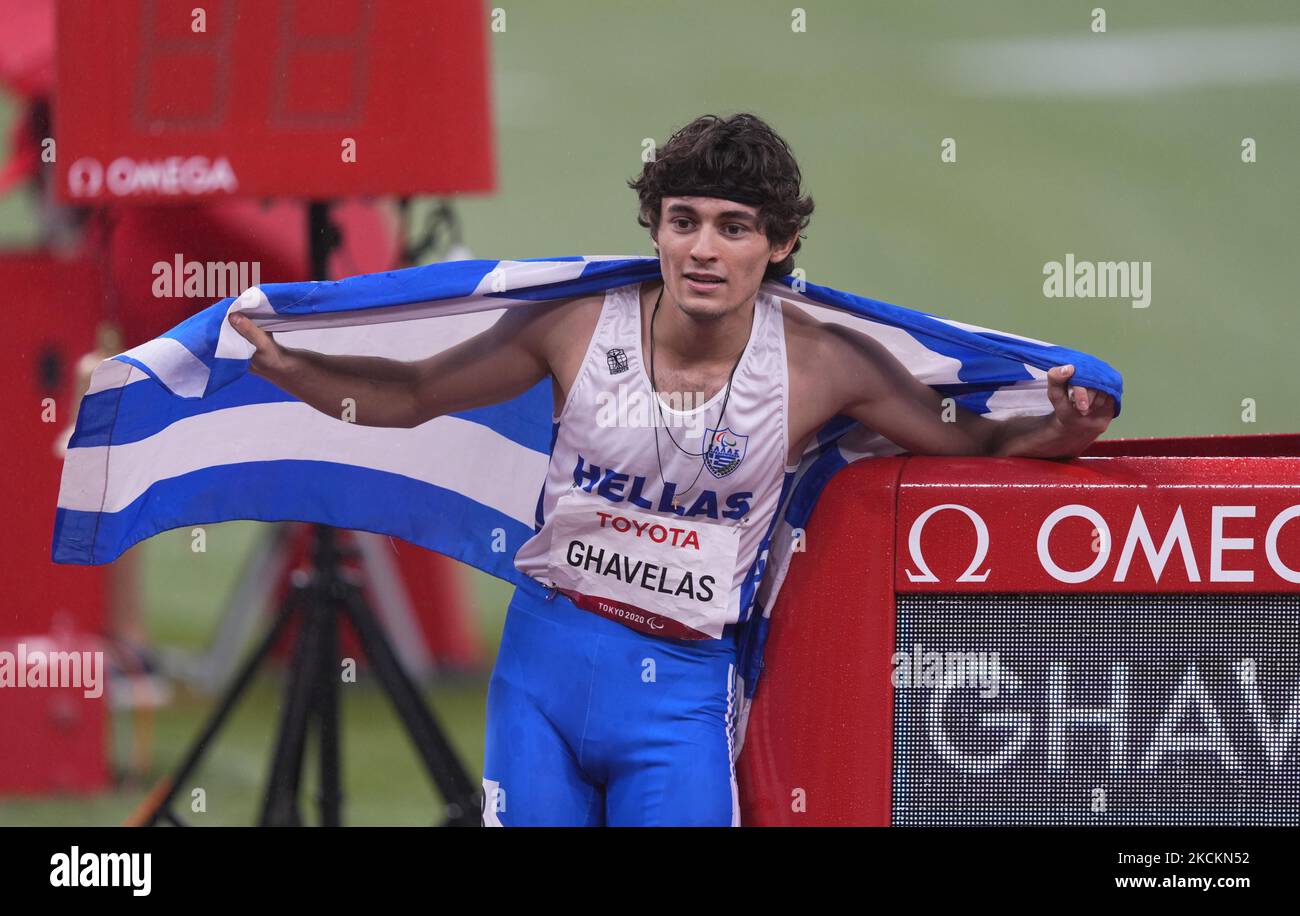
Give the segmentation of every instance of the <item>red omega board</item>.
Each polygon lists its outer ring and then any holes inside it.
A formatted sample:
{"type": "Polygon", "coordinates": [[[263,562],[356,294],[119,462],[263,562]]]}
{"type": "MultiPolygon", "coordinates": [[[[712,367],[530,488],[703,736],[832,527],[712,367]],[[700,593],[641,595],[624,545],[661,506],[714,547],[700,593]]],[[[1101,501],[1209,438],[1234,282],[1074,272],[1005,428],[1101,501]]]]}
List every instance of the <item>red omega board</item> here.
{"type": "Polygon", "coordinates": [[[494,188],[494,170],[487,77],[487,20],[479,0],[442,0],[435,4],[393,0],[211,0],[202,4],[176,0],[60,0],[57,11],[57,80],[55,122],[59,195],[64,201],[81,204],[187,202],[207,197],[288,195],[322,199],[346,195],[481,192],[494,188]]]}
{"type": "Polygon", "coordinates": [[[887,457],[859,461],[837,472],[820,496],[774,609],[765,662],[738,765],[743,824],[763,825],[1260,824],[1300,824],[1300,746],[1287,724],[1300,703],[1300,435],[1106,442],[1071,462],[1010,458],[887,457]]]}

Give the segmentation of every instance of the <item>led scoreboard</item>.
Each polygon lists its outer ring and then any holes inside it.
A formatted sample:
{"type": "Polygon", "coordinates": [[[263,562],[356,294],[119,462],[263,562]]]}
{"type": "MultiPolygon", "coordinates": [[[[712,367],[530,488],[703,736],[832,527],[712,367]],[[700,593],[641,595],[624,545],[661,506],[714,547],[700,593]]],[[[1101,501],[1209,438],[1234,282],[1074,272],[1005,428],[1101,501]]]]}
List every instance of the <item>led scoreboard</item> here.
{"type": "Polygon", "coordinates": [[[489,191],[494,183],[487,70],[486,19],[479,0],[440,0],[436,4],[391,0],[183,0],[60,0],[57,10],[57,104],[55,108],[58,190],[63,201],[80,204],[186,202],[227,195],[288,195],[322,199],[341,196],[489,191]]]}
{"type": "Polygon", "coordinates": [[[979,458],[893,457],[860,462],[841,470],[822,493],[772,613],[765,672],[755,698],[738,767],[744,824],[1003,825],[1300,824],[1300,456],[1300,435],[1102,442],[1074,462],[979,458]]]}

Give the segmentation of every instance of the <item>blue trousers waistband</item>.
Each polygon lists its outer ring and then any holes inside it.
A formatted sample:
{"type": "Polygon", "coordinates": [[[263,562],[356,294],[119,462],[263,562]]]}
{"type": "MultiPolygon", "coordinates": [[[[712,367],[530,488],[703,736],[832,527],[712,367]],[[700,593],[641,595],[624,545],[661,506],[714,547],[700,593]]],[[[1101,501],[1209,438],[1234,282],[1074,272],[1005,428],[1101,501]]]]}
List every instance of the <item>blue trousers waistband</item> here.
{"type": "Polygon", "coordinates": [[[654,644],[669,644],[705,654],[721,652],[734,652],[736,648],[738,627],[734,624],[725,625],[721,639],[691,640],[652,636],[578,607],[562,593],[555,593],[531,577],[525,577],[523,583],[518,585],[510,603],[510,607],[521,606],[525,610],[579,630],[599,635],[654,644]]]}

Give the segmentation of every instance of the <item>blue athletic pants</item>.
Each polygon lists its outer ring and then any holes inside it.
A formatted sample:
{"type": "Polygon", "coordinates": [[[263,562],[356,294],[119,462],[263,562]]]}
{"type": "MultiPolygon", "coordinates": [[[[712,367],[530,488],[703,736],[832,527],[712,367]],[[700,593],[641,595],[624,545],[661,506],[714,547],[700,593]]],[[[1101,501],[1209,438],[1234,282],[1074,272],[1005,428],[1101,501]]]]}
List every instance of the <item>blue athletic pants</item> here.
{"type": "Polygon", "coordinates": [[[693,641],[653,637],[576,607],[570,600],[531,580],[517,588],[509,606],[502,641],[488,691],[484,772],[483,825],[646,825],[739,825],[739,813],[732,755],[736,700],[734,627],[728,627],[723,639],[693,641]]]}

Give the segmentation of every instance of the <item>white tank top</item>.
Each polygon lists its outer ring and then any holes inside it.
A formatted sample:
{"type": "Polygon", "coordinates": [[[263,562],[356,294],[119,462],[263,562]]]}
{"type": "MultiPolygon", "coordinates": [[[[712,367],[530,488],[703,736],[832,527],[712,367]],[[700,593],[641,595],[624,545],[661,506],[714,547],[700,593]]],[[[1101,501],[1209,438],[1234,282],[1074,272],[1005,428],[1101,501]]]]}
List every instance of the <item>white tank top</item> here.
{"type": "Polygon", "coordinates": [[[704,404],[667,403],[652,392],[641,339],[640,284],[607,289],[597,325],[559,416],[553,416],[551,457],[538,504],[535,533],[517,550],[515,568],[574,600],[579,606],[654,635],[693,639],[723,637],[724,628],[747,618],[761,578],[777,513],[797,467],[784,464],[789,451],[787,424],[788,374],[781,300],[762,292],[757,295],[748,342],[733,375],[729,397],[725,385],[704,404]]]}

